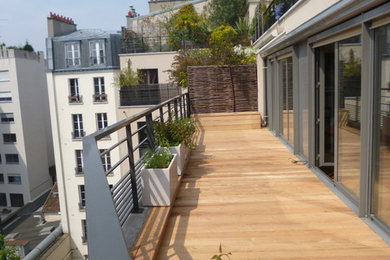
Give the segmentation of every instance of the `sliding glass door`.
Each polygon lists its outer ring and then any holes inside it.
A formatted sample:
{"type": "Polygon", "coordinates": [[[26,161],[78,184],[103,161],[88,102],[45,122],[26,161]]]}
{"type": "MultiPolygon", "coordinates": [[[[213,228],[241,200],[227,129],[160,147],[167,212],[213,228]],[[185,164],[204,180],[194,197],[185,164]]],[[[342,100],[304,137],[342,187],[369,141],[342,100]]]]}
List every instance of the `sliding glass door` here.
{"type": "Polygon", "coordinates": [[[316,116],[316,166],[320,168],[326,175],[345,188],[346,192],[358,201],[360,193],[360,155],[361,151],[360,128],[361,102],[361,57],[362,53],[360,36],[356,36],[350,38],[332,43],[316,48],[316,108],[315,114],[316,116]]]}
{"type": "Polygon", "coordinates": [[[352,193],[357,198],[359,198],[360,192],[360,164],[361,142],[360,134],[361,114],[361,60],[362,52],[360,36],[357,36],[338,42],[338,86],[337,90],[338,102],[337,110],[338,120],[338,141],[337,174],[339,182],[346,187],[348,191],[352,193]]]}
{"type": "Polygon", "coordinates": [[[378,217],[381,221],[390,226],[390,25],[379,27],[375,32],[375,44],[374,95],[374,126],[373,155],[374,159],[373,170],[374,175],[373,182],[372,213],[378,217]]]}

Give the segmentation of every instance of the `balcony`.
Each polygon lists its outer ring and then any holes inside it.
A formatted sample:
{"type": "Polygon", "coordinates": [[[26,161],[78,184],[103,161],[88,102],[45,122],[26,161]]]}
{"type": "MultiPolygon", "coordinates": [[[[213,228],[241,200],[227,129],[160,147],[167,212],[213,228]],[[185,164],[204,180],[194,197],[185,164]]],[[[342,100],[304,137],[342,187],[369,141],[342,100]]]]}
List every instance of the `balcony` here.
{"type": "Polygon", "coordinates": [[[82,95],[71,95],[73,96],[68,96],[69,104],[82,104],[83,102],[83,100],[82,95]]]}
{"type": "Polygon", "coordinates": [[[198,118],[197,148],[193,151],[188,165],[181,179],[174,206],[148,209],[140,204],[142,189],[140,185],[140,171],[143,162],[137,151],[144,140],[134,143],[139,132],[146,129],[148,144],[153,146],[152,122],[188,116],[190,112],[188,94],[182,94],[132,117],[84,138],[83,145],[84,150],[88,244],[90,259],[168,259],[209,259],[217,253],[220,243],[225,253],[231,252],[234,259],[334,259],[383,259],[390,255],[390,247],[377,235],[350,209],[302,162],[297,158],[275,137],[266,129],[260,129],[260,114],[252,112],[224,114],[192,115],[198,118]],[[110,170],[104,171],[100,156],[123,145],[128,151],[110,170]],[[134,217],[141,214],[149,215],[136,242],[129,238],[130,230],[135,228],[134,217]],[[111,188],[107,184],[106,176],[117,169],[123,162],[128,168],[118,183],[111,188]],[[119,143],[100,153],[98,147],[99,140],[109,134],[119,134],[119,143]],[[138,129],[137,120],[147,121],[145,125],[138,129]]]}
{"type": "Polygon", "coordinates": [[[123,87],[120,90],[120,106],[136,106],[155,105],[159,104],[180,94],[182,90],[177,85],[173,84],[151,84],[147,85],[142,85],[123,87]]]}
{"type": "Polygon", "coordinates": [[[291,0],[279,1],[273,0],[269,5],[263,4],[259,4],[255,12],[255,41],[259,38],[275,23],[299,0],[291,0]]]}

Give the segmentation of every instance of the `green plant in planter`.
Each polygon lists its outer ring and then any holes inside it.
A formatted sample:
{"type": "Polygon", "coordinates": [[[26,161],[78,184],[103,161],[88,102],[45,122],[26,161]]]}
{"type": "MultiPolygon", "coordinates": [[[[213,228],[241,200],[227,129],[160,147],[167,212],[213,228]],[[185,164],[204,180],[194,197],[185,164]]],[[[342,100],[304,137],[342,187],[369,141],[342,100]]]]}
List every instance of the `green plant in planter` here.
{"type": "Polygon", "coordinates": [[[154,152],[153,151],[149,151],[146,155],[144,161],[145,159],[145,168],[149,169],[152,168],[167,168],[169,165],[173,157],[172,153],[170,152],[168,148],[164,147],[161,147],[161,148],[154,152]]]}
{"type": "Polygon", "coordinates": [[[195,146],[193,143],[192,138],[196,130],[195,124],[195,120],[190,118],[185,118],[179,120],[164,122],[158,122],[154,124],[154,132],[157,144],[163,147],[172,146],[176,146],[183,142],[189,148],[193,149],[195,146]]]}

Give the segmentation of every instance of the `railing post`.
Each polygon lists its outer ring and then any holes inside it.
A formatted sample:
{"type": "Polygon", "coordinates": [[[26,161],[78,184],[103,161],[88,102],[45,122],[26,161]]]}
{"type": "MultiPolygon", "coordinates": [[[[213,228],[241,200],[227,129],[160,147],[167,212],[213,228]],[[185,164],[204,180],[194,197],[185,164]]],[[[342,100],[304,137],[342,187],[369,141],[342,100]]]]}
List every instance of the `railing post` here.
{"type": "Polygon", "coordinates": [[[163,123],[164,123],[164,120],[163,107],[160,107],[159,110],[160,118],[160,122],[163,123]]]}
{"type": "Polygon", "coordinates": [[[190,98],[188,92],[185,96],[186,97],[187,111],[187,117],[190,117],[191,113],[191,111],[190,98]]]}
{"type": "Polygon", "coordinates": [[[180,119],[178,117],[178,103],[176,98],[174,101],[174,106],[175,116],[175,120],[176,120],[180,119]]]}
{"type": "Polygon", "coordinates": [[[132,188],[132,194],[134,206],[132,212],[133,213],[142,213],[143,210],[139,207],[139,199],[137,190],[138,190],[136,179],[136,172],[134,159],[133,148],[131,126],[129,123],[126,127],[127,147],[128,151],[128,155],[130,170],[130,177],[132,188]]]}
{"type": "Polygon", "coordinates": [[[180,102],[180,119],[183,119],[183,96],[180,96],[179,100],[180,102]]]}
{"type": "Polygon", "coordinates": [[[169,102],[167,105],[168,109],[168,114],[169,120],[170,122],[172,118],[171,111],[171,105],[169,102]]]}
{"type": "Polygon", "coordinates": [[[151,150],[154,150],[155,148],[155,142],[153,132],[153,122],[152,113],[150,113],[144,117],[146,117],[146,132],[149,146],[151,150]]]}

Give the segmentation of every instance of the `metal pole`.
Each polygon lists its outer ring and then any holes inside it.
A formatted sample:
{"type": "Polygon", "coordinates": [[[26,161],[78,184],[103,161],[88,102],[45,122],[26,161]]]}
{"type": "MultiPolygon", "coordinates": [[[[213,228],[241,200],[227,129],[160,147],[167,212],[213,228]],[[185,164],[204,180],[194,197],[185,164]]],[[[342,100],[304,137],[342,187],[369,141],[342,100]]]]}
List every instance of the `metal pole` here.
{"type": "Polygon", "coordinates": [[[149,146],[151,150],[155,150],[155,142],[153,132],[153,124],[152,113],[148,113],[150,114],[146,115],[146,132],[149,146]]]}
{"type": "Polygon", "coordinates": [[[178,103],[176,98],[174,101],[174,106],[175,116],[175,120],[178,120],[179,119],[178,114],[178,103]]]}
{"type": "Polygon", "coordinates": [[[170,122],[172,118],[171,111],[171,105],[169,102],[167,105],[168,109],[168,114],[169,120],[170,122]]]}
{"type": "Polygon", "coordinates": [[[160,118],[160,122],[163,123],[164,123],[164,120],[163,107],[160,107],[159,110],[160,118]]]}
{"type": "Polygon", "coordinates": [[[129,162],[130,170],[130,177],[132,188],[132,194],[134,206],[132,213],[140,213],[143,211],[139,206],[139,199],[137,190],[138,190],[137,186],[136,177],[136,172],[134,159],[133,148],[131,126],[129,123],[126,127],[127,145],[129,162]]]}

